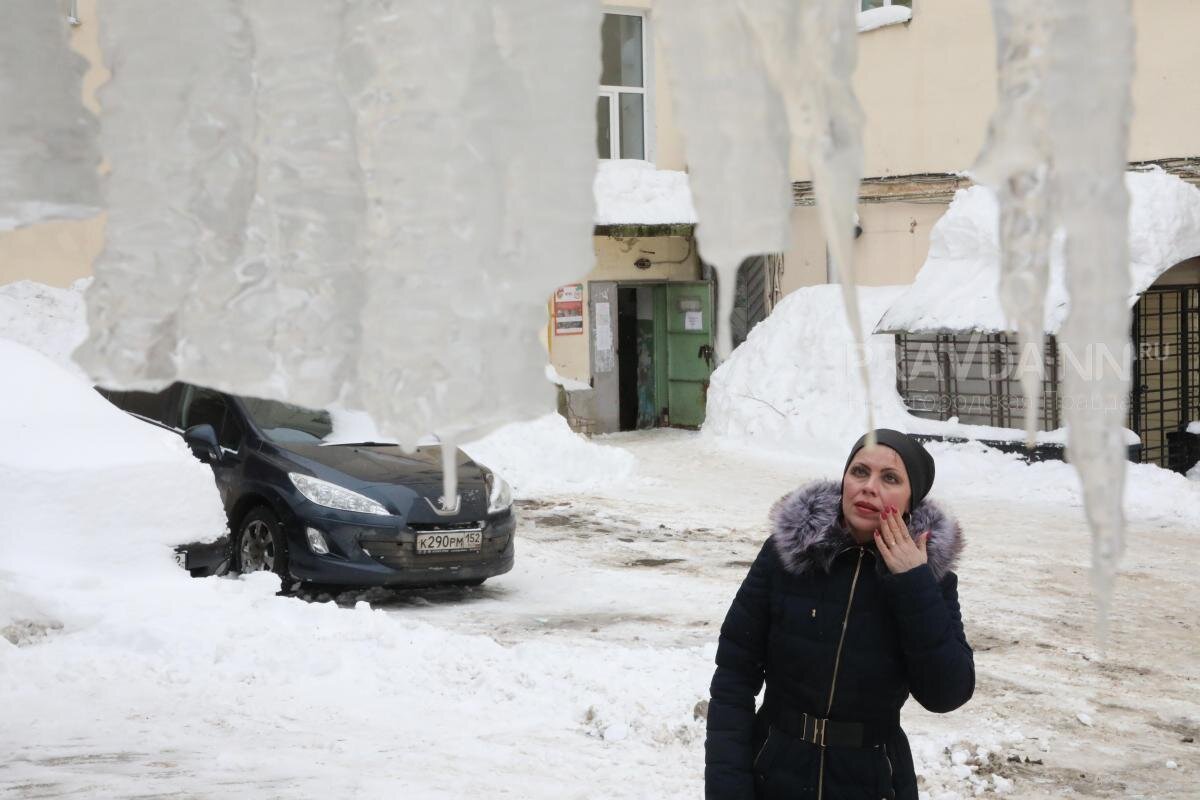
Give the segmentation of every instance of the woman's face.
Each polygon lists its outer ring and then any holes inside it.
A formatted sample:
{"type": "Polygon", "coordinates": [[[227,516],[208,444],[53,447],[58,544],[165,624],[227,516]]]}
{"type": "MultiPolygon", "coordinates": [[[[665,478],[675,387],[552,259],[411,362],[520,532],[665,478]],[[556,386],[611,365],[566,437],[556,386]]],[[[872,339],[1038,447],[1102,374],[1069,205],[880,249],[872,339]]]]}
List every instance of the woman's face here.
{"type": "Polygon", "coordinates": [[[911,490],[906,469],[898,453],[890,448],[882,445],[861,448],[855,455],[843,478],[842,491],[842,514],[851,532],[859,543],[872,541],[874,530],[879,527],[881,512],[889,505],[903,512],[908,512],[911,490]]]}

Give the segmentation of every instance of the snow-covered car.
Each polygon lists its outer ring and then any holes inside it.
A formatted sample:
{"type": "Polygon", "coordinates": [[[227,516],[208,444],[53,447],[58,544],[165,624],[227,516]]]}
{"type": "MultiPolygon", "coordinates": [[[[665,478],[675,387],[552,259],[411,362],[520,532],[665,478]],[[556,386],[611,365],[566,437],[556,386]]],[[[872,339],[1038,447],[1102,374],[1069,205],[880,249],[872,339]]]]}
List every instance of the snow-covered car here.
{"type": "Polygon", "coordinates": [[[263,399],[236,396],[185,383],[177,383],[160,392],[98,390],[112,403],[146,422],[171,429],[183,437],[197,457],[212,467],[228,518],[231,535],[220,547],[185,547],[176,556],[194,574],[221,570],[222,560],[240,572],[267,570],[304,583],[356,586],[425,585],[443,583],[475,585],[513,568],[516,521],[508,483],[458,450],[457,455],[458,495],[444,503],[441,446],[423,446],[407,454],[398,445],[369,441],[344,441],[335,434],[331,413],[263,399]]]}

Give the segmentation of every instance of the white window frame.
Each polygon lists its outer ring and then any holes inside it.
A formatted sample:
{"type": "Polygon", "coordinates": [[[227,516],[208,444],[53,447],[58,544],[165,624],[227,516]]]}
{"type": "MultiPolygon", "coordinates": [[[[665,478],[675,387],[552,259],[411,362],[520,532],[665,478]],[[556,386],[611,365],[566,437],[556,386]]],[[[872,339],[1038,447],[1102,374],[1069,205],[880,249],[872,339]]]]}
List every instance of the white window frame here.
{"type": "MultiPolygon", "coordinates": [[[[873,10],[875,9],[864,9],[863,4],[867,0],[857,0],[857,9],[858,13],[863,13],[866,11],[873,10]]],[[[882,7],[888,7],[894,5],[902,5],[898,2],[894,2],[894,0],[882,0],[882,7]]],[[[910,6],[904,6],[911,8],[910,6]]]]}
{"type": "Polygon", "coordinates": [[[642,45],[642,73],[643,85],[639,87],[599,85],[598,96],[608,98],[609,106],[610,140],[614,159],[621,159],[619,93],[635,93],[643,95],[643,124],[644,160],[654,163],[656,154],[656,142],[654,94],[650,87],[654,85],[653,51],[650,15],[646,9],[604,5],[602,9],[603,13],[640,17],[642,21],[641,27],[642,45]]]}

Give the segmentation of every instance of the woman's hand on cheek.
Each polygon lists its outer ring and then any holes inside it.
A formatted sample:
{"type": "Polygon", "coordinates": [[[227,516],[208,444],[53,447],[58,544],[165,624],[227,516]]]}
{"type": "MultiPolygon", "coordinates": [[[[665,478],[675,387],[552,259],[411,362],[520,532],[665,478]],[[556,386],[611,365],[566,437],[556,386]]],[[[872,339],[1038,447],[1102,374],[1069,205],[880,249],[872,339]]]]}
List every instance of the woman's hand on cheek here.
{"type": "Polygon", "coordinates": [[[875,531],[874,537],[879,552],[890,572],[896,574],[906,572],[927,562],[927,542],[930,534],[927,530],[914,539],[910,535],[899,511],[891,507],[885,507],[881,515],[880,527],[875,531]]]}

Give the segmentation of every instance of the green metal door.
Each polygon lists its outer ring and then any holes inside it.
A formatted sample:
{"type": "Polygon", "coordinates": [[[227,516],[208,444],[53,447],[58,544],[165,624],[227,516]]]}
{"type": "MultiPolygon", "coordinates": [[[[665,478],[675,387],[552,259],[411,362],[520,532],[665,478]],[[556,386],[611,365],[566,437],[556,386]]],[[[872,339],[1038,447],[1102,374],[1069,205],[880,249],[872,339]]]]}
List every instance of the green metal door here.
{"type": "Polygon", "coordinates": [[[712,284],[705,282],[691,283],[672,283],[666,285],[668,407],[670,424],[674,426],[699,427],[704,421],[709,378],[715,365],[712,308],[712,284]]]}

